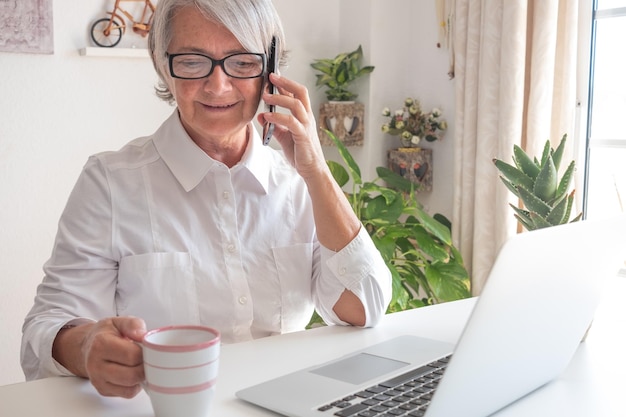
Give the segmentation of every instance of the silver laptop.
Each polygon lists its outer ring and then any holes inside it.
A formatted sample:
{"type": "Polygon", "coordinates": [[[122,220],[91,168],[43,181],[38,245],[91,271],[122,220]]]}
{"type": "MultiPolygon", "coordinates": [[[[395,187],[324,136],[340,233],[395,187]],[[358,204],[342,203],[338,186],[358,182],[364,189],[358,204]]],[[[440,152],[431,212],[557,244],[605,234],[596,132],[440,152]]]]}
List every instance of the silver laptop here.
{"type": "Polygon", "coordinates": [[[239,398],[284,415],[298,417],[398,415],[436,417],[465,416],[486,416],[504,407],[555,378],[566,368],[590,324],[601,297],[604,281],[609,277],[616,276],[626,257],[626,216],[617,219],[598,221],[588,220],[516,235],[503,245],[480,296],[456,346],[439,341],[409,336],[398,337],[322,364],[297,371],[236,392],[239,398]]]}

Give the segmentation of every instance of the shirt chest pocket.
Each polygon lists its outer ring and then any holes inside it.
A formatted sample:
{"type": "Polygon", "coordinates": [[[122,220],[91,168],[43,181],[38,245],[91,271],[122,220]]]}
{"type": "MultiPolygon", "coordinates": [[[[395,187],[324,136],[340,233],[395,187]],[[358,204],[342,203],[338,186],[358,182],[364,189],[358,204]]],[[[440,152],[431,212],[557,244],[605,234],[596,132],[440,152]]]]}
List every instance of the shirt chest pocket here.
{"type": "Polygon", "coordinates": [[[148,329],[173,324],[195,324],[199,322],[198,300],[192,262],[190,254],[185,252],[173,252],[171,253],[149,253],[124,257],[119,261],[118,281],[115,301],[118,315],[123,316],[129,315],[139,317],[145,320],[148,329]]]}

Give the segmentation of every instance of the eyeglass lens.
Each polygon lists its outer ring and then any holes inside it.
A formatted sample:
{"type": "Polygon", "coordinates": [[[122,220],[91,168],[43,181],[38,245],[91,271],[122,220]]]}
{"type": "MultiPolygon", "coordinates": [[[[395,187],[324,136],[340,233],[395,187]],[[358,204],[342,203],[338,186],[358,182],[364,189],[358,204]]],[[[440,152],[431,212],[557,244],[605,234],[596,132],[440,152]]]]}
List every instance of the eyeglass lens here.
{"type": "Polygon", "coordinates": [[[262,76],[264,69],[264,62],[263,55],[252,53],[239,53],[226,57],[221,60],[214,60],[207,56],[199,54],[180,54],[172,55],[170,62],[172,74],[174,77],[190,79],[195,79],[207,77],[211,74],[215,65],[220,65],[226,74],[235,78],[252,78],[262,76]]]}

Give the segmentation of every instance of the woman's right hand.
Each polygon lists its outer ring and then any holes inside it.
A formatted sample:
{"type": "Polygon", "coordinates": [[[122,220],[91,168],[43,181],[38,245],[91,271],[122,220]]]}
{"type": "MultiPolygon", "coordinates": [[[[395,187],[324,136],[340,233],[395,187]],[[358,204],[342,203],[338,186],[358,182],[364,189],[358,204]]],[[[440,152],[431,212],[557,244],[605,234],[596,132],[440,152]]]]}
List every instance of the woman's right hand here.
{"type": "Polygon", "coordinates": [[[77,376],[88,378],[99,393],[104,396],[117,396],[127,398],[132,398],[142,390],[141,384],[144,380],[143,360],[141,346],[134,342],[140,342],[146,332],[145,322],[141,319],[132,317],[115,317],[62,330],[58,333],[53,344],[53,358],[77,376]]]}

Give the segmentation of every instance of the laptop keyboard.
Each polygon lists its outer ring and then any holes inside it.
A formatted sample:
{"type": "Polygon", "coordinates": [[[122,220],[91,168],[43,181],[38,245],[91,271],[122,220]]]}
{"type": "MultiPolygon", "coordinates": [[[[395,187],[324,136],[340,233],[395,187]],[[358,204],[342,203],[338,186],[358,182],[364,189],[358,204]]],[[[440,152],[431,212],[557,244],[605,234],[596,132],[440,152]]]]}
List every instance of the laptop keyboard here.
{"type": "Polygon", "coordinates": [[[418,417],[424,416],[426,410],[449,361],[451,354],[419,368],[412,370],[386,381],[329,404],[319,407],[318,411],[341,417],[395,417],[401,416],[418,417]]]}

